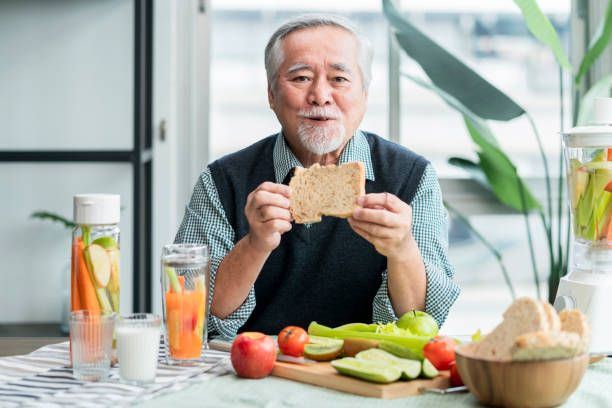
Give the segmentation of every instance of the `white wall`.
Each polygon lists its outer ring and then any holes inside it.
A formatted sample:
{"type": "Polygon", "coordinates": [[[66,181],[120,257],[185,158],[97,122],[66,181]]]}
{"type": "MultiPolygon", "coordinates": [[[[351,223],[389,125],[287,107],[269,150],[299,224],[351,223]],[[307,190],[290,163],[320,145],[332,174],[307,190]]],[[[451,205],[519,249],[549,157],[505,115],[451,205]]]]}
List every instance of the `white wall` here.
{"type": "MultiPolygon", "coordinates": [[[[133,146],[133,39],[134,1],[129,0],[20,0],[4,0],[0,4],[0,150],[128,150],[133,146]]],[[[2,294],[0,298],[0,323],[17,322],[60,322],[63,299],[67,296],[70,250],[70,232],[54,223],[27,219],[34,210],[47,210],[72,218],[72,196],[76,193],[120,193],[123,210],[121,214],[121,312],[130,312],[132,305],[132,196],[132,170],[130,164],[104,163],[0,163],[0,271],[2,294]]]]}
{"type": "Polygon", "coordinates": [[[101,0],[93,1],[71,0],[36,1],[32,0],[8,0],[0,2],[0,122],[2,126],[0,150],[49,149],[131,149],[133,144],[133,0],[101,0]]]}

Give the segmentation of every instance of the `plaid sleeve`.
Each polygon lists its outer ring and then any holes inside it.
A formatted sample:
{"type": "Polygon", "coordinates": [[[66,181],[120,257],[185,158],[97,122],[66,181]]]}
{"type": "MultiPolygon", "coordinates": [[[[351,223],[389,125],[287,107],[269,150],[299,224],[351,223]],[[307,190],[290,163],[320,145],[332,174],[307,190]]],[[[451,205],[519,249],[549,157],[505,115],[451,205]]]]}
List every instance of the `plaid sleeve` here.
{"type": "MultiPolygon", "coordinates": [[[[460,289],[454,280],[454,268],[450,263],[447,255],[448,247],[448,215],[442,203],[442,197],[440,188],[434,168],[429,163],[424,173],[411,205],[413,214],[412,233],[422,255],[427,275],[427,283],[425,311],[434,317],[441,328],[452,305],[459,295],[460,289]]],[[[397,319],[388,295],[388,275],[386,269],[382,274],[382,283],[373,301],[373,321],[389,322],[397,319]]]]}
{"type": "MultiPolygon", "coordinates": [[[[214,284],[217,270],[223,259],[233,247],[235,235],[233,228],[228,222],[209,168],[206,168],[198,178],[191,197],[186,207],[184,217],[175,238],[174,243],[198,243],[205,244],[210,248],[211,264],[210,296],[209,305],[214,291],[214,284]]],[[[254,288],[252,287],[244,303],[235,311],[224,319],[220,319],[210,314],[208,316],[208,331],[211,337],[219,337],[230,340],[234,338],[238,330],[247,320],[255,307],[255,297],[254,288]]]]}

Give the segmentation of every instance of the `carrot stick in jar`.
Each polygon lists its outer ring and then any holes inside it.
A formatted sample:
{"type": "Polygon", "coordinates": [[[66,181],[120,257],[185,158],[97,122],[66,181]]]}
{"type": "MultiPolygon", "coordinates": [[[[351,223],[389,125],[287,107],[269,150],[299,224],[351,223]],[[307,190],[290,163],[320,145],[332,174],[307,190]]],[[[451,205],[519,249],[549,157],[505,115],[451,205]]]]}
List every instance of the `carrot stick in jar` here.
{"type": "Polygon", "coordinates": [[[84,251],[84,245],[81,239],[77,238],[75,242],[77,255],[77,284],[79,288],[79,296],[80,306],[84,309],[88,310],[95,315],[100,315],[100,308],[95,291],[94,285],[91,279],[89,271],[85,260],[84,251]]]}
{"type": "MultiPolygon", "coordinates": [[[[77,283],[77,270],[78,244],[76,240],[72,246],[71,269],[71,300],[70,311],[80,310],[81,309],[79,297],[79,291],[77,283]]],[[[78,241],[81,238],[77,238],[78,241]]]]}

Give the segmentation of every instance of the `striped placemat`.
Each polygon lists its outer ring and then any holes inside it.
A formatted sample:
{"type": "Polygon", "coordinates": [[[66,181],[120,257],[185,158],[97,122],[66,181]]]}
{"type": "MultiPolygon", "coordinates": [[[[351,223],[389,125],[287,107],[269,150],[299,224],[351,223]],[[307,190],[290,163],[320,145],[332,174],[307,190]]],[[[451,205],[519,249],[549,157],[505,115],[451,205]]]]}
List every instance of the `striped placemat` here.
{"type": "Polygon", "coordinates": [[[97,382],[85,382],[76,380],[72,375],[72,370],[69,366],[69,342],[46,346],[27,355],[0,358],[0,407],[119,407],[150,399],[171,392],[176,392],[192,384],[208,378],[226,374],[232,370],[228,352],[208,349],[206,362],[198,367],[187,367],[171,366],[166,364],[167,348],[161,340],[156,382],[145,386],[128,385],[120,382],[118,368],[112,366],[109,379],[97,382]]]}

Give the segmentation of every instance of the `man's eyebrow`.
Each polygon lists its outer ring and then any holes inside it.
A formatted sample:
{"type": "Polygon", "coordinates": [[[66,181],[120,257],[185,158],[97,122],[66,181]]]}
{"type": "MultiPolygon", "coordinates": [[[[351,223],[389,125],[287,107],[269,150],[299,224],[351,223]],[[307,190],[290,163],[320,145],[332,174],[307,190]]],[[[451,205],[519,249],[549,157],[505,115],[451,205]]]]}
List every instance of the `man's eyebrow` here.
{"type": "Polygon", "coordinates": [[[338,70],[344,72],[350,73],[351,71],[351,69],[346,65],[342,63],[334,63],[330,65],[333,69],[338,70]]]}
{"type": "Polygon", "coordinates": [[[297,71],[305,69],[311,69],[313,68],[309,65],[305,63],[296,63],[287,70],[287,74],[290,74],[297,71]]]}

